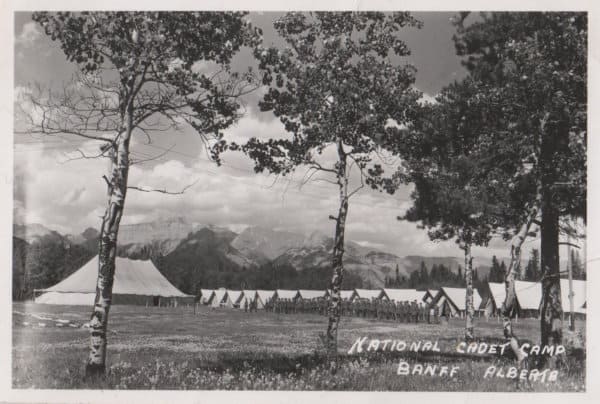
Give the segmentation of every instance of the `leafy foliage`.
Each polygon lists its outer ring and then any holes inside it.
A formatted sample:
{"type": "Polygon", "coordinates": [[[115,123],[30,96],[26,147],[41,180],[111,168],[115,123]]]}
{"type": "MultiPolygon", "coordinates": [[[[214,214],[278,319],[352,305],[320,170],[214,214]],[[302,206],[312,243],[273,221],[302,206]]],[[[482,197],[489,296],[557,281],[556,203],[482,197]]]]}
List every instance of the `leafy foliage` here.
{"type": "Polygon", "coordinates": [[[238,118],[240,106],[236,97],[253,89],[251,71],[243,75],[230,70],[229,63],[233,55],[243,46],[255,46],[261,41],[261,31],[253,28],[244,17],[246,12],[56,12],[34,12],[33,19],[43,27],[46,34],[59,43],[68,60],[77,64],[80,73],[74,89],[66,89],[63,94],[51,92],[49,101],[35,104],[45,111],[44,134],[65,133],[97,138],[121,133],[127,126],[146,136],[178,126],[183,122],[189,123],[204,139],[211,138],[213,156],[216,160],[225,143],[221,132],[238,118]],[[131,115],[131,122],[127,125],[127,115],[131,115]]]}
{"type": "Polygon", "coordinates": [[[411,182],[416,186],[412,195],[414,204],[401,219],[421,222],[422,227],[427,228],[431,240],[446,240],[455,239],[457,243],[465,244],[487,245],[497,224],[498,213],[502,208],[497,202],[497,194],[487,192],[484,180],[479,177],[477,162],[473,157],[477,150],[482,120],[479,110],[473,107],[469,100],[477,91],[475,83],[469,79],[459,83],[454,83],[443,89],[436,99],[436,104],[426,104],[419,110],[419,117],[414,124],[404,135],[404,142],[407,146],[402,153],[405,158],[401,176],[406,182],[411,182]]]}
{"type": "MultiPolygon", "coordinates": [[[[458,23],[458,34],[455,39],[458,54],[467,56],[465,64],[477,86],[477,92],[467,100],[483,113],[485,125],[481,133],[477,156],[479,171],[485,174],[489,182],[493,182],[509,190],[508,202],[517,210],[522,210],[536,199],[536,184],[544,183],[561,215],[570,215],[585,218],[586,203],[587,45],[587,17],[585,13],[483,13],[480,21],[465,27],[458,23]],[[502,156],[504,163],[498,167],[492,156],[502,156]],[[548,152],[543,152],[542,143],[548,143],[548,152]]],[[[508,216],[503,219],[505,227],[513,224],[508,216]]]]}
{"type": "Polygon", "coordinates": [[[462,19],[456,21],[458,34],[455,39],[458,54],[466,57],[465,64],[470,74],[463,82],[450,84],[439,94],[436,105],[426,105],[420,112],[420,118],[406,135],[408,144],[406,177],[415,182],[415,206],[405,215],[408,220],[421,220],[433,239],[447,239],[459,236],[457,229],[468,227],[475,233],[475,244],[486,244],[492,232],[499,231],[507,240],[523,220],[529,207],[536,202],[537,192],[543,181],[561,215],[585,216],[586,180],[586,109],[587,17],[581,13],[482,13],[482,20],[465,27],[462,19]],[[553,139],[554,146],[550,153],[542,156],[542,137],[553,139]]]}
{"type": "Polygon", "coordinates": [[[258,48],[256,52],[264,84],[270,87],[260,103],[261,111],[271,111],[280,119],[291,138],[263,140],[252,138],[241,148],[256,162],[255,171],[267,170],[277,174],[286,174],[301,165],[326,172],[342,178],[347,175],[340,162],[328,167],[321,165],[319,159],[327,147],[340,143],[348,158],[354,162],[368,183],[375,188],[383,186],[381,165],[377,164],[367,169],[375,151],[391,147],[398,129],[389,126],[389,119],[399,124],[407,122],[420,94],[411,87],[414,82],[415,69],[409,65],[390,63],[389,55],[403,57],[409,55],[408,47],[397,35],[402,27],[419,27],[420,23],[407,13],[316,12],[312,13],[289,13],[275,22],[275,28],[287,45],[284,49],[270,48],[258,48]]]}
{"type": "MultiPolygon", "coordinates": [[[[493,201],[501,207],[494,212],[498,217],[496,222],[483,220],[495,230],[503,229],[503,236],[508,239],[522,224],[530,222],[529,215],[539,209],[541,213],[541,263],[543,276],[541,344],[560,343],[562,338],[559,272],[559,224],[561,216],[582,217],[585,223],[586,176],[587,18],[586,13],[481,13],[481,21],[464,26],[465,14],[455,21],[458,31],[455,39],[457,54],[466,56],[465,65],[470,73],[465,82],[473,86],[473,92],[463,99],[481,118],[475,145],[469,155],[475,187],[467,190],[479,197],[497,194],[493,201]]],[[[510,321],[508,321],[504,332],[510,335],[510,321]]]]}

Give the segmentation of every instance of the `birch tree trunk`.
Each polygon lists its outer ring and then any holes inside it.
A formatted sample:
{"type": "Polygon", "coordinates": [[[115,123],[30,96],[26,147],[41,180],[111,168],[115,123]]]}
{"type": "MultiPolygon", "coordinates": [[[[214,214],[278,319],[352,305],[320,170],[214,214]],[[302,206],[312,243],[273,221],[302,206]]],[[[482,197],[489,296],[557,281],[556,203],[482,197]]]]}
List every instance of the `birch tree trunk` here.
{"type": "Polygon", "coordinates": [[[465,243],[464,252],[465,250],[465,276],[466,290],[465,313],[466,317],[465,338],[467,342],[474,340],[474,329],[473,320],[475,309],[474,311],[473,292],[473,271],[472,264],[471,243],[465,243]]]}
{"type": "Polygon", "coordinates": [[[338,142],[338,153],[339,157],[338,168],[339,199],[340,203],[338,215],[335,219],[336,225],[332,258],[332,265],[333,273],[330,288],[332,291],[329,298],[327,338],[327,350],[330,358],[337,358],[337,336],[341,313],[341,289],[344,272],[343,261],[344,247],[345,225],[348,209],[348,180],[346,176],[346,155],[343,149],[341,142],[338,142]]]}
{"type": "Polygon", "coordinates": [[[504,336],[508,339],[512,350],[517,358],[519,367],[523,366],[523,362],[527,356],[521,351],[519,342],[513,331],[511,318],[515,314],[517,307],[516,293],[515,288],[515,276],[520,264],[521,256],[521,248],[534,221],[538,213],[537,207],[534,207],[530,212],[525,222],[521,227],[519,231],[513,238],[511,242],[511,259],[505,275],[505,298],[501,310],[503,318],[503,328],[504,336]]]}
{"type": "Polygon", "coordinates": [[[127,188],[129,165],[129,145],[131,134],[131,120],[129,117],[126,129],[116,140],[111,156],[111,172],[108,181],[108,204],[102,220],[99,243],[98,274],[94,307],[90,322],[90,350],[86,368],[86,376],[99,376],[104,375],[106,366],[107,328],[109,311],[111,306],[117,246],[117,237],[121,218],[123,213],[127,188]]]}

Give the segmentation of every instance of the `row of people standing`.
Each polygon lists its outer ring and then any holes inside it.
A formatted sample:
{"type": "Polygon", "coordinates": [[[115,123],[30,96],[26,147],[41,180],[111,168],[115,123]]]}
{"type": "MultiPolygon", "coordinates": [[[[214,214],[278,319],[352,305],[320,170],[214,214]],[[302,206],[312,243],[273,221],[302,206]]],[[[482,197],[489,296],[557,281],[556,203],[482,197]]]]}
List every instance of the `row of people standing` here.
{"type": "Polygon", "coordinates": [[[251,299],[253,300],[248,299],[244,299],[243,307],[245,312],[256,312],[258,308],[258,304],[257,299],[251,299]]]}
{"type": "MultiPolygon", "coordinates": [[[[440,315],[438,306],[432,306],[416,300],[402,302],[378,299],[356,299],[352,300],[342,300],[340,303],[341,316],[385,319],[399,322],[414,323],[422,322],[433,323],[438,323],[440,315]]],[[[328,300],[324,297],[312,299],[268,299],[265,305],[265,311],[281,314],[307,313],[323,315],[328,315],[328,300]]]]}
{"type": "Polygon", "coordinates": [[[438,310],[436,306],[430,306],[416,300],[410,301],[397,301],[377,299],[361,299],[352,301],[342,301],[342,316],[348,316],[384,319],[400,322],[411,323],[428,322],[426,323],[438,322],[439,314],[438,310]]]}
{"type": "Polygon", "coordinates": [[[326,315],[328,302],[326,298],[322,297],[323,298],[307,299],[300,299],[278,298],[268,299],[265,304],[265,309],[267,312],[271,312],[283,314],[308,313],[326,315]]]}

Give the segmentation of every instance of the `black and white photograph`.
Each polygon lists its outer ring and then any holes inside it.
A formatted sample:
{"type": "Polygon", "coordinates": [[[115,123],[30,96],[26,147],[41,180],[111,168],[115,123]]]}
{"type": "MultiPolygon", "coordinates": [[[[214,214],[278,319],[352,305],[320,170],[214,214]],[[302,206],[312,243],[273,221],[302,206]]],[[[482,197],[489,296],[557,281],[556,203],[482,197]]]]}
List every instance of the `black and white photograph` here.
{"type": "Polygon", "coordinates": [[[205,10],[200,3],[178,10],[167,3],[155,10],[137,3],[138,9],[57,8],[42,3],[35,9],[10,9],[12,37],[4,41],[13,57],[8,97],[11,165],[7,181],[12,207],[6,207],[7,315],[8,388],[13,392],[90,392],[74,400],[94,401],[95,395],[117,390],[528,393],[574,393],[587,398],[594,381],[588,372],[588,272],[596,256],[588,240],[588,73],[589,57],[591,12],[565,3],[561,9],[505,10],[500,2],[492,11],[464,10],[449,3],[439,10],[349,4],[347,8],[273,9],[244,11],[244,5],[205,10]]]}

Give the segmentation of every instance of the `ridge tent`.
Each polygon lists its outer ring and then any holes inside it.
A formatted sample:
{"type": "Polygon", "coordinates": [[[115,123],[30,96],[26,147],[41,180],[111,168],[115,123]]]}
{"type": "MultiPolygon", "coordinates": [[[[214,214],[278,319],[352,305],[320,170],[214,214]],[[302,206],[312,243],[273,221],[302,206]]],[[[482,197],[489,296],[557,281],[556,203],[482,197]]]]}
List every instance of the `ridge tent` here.
{"type": "MultiPolygon", "coordinates": [[[[150,260],[134,260],[126,258],[116,257],[112,304],[132,304],[156,306],[187,304],[194,304],[194,296],[185,294],[172,285],[158,270],[150,260]]],[[[86,305],[93,306],[95,298],[98,269],[98,257],[96,256],[86,263],[78,270],[57,284],[49,288],[35,291],[43,293],[34,299],[35,303],[73,305],[86,305]]]]}
{"type": "Polygon", "coordinates": [[[314,299],[324,297],[326,297],[328,293],[327,292],[326,290],[320,291],[322,290],[298,290],[299,297],[302,299],[314,299]]]}
{"type": "Polygon", "coordinates": [[[208,305],[212,298],[215,292],[213,291],[215,290],[207,289],[201,289],[201,293],[200,302],[201,303],[205,305],[208,305]]]}
{"type": "MultiPolygon", "coordinates": [[[[352,301],[355,295],[354,290],[340,290],[340,296],[342,300],[345,300],[352,301]]],[[[332,291],[331,289],[327,289],[326,292],[325,297],[329,297],[331,295],[332,291]]]]}
{"type": "Polygon", "coordinates": [[[280,299],[290,299],[294,300],[298,298],[299,296],[298,291],[296,290],[289,290],[277,289],[275,292],[277,298],[280,299]]]}
{"type": "Polygon", "coordinates": [[[251,302],[256,301],[257,305],[257,309],[263,307],[260,307],[261,303],[260,303],[258,298],[257,297],[257,291],[255,290],[243,290],[243,296],[240,302],[240,309],[244,308],[245,301],[247,301],[249,306],[250,306],[251,302]]]}
{"type": "Polygon", "coordinates": [[[261,309],[265,307],[264,306],[268,301],[272,300],[275,295],[276,291],[266,290],[256,290],[257,298],[257,307],[261,309]]]}
{"type": "Polygon", "coordinates": [[[379,289],[375,290],[369,289],[354,289],[354,297],[360,299],[366,299],[370,300],[374,298],[376,299],[380,299],[385,296],[383,292],[383,290],[379,289]]]}
{"type": "MultiPolygon", "coordinates": [[[[455,316],[465,316],[466,296],[466,288],[458,288],[442,287],[433,302],[433,303],[442,308],[442,315],[455,316]],[[441,298],[445,298],[443,303],[441,302],[441,298]]],[[[473,305],[476,313],[478,312],[481,305],[481,298],[476,288],[473,288],[473,305]]]]}
{"type": "Polygon", "coordinates": [[[523,281],[515,281],[515,291],[518,302],[518,312],[520,317],[534,317],[538,319],[542,297],[542,288],[541,283],[537,282],[523,281]]]}
{"type": "Polygon", "coordinates": [[[224,288],[220,288],[215,290],[212,298],[210,301],[210,305],[213,307],[220,307],[224,305],[226,306],[227,304],[228,299],[227,292],[224,288]]]}
{"type": "Polygon", "coordinates": [[[243,295],[242,291],[236,290],[227,290],[227,294],[228,298],[225,303],[226,307],[235,308],[240,308],[241,306],[240,304],[242,300],[243,296],[243,295]]]}
{"type": "Polygon", "coordinates": [[[423,296],[423,301],[429,304],[433,301],[438,293],[438,291],[433,289],[429,289],[427,290],[426,290],[423,296]]]}
{"type": "MultiPolygon", "coordinates": [[[[541,300],[541,284],[536,282],[520,281],[515,280],[516,307],[517,313],[519,317],[538,317],[541,300]]],[[[501,316],[500,312],[506,296],[506,288],[504,283],[500,282],[488,282],[490,294],[482,306],[485,316],[501,316]]]]}
{"type": "Polygon", "coordinates": [[[400,302],[407,301],[412,302],[415,300],[419,303],[423,302],[424,297],[426,292],[422,291],[418,291],[415,289],[390,289],[384,288],[383,293],[388,299],[393,301],[400,302]]]}
{"type": "Polygon", "coordinates": [[[442,313],[442,308],[444,308],[446,303],[446,297],[442,295],[438,298],[437,297],[440,294],[436,295],[436,299],[437,300],[432,301],[431,306],[433,306],[439,309],[439,313],[442,313]]]}
{"type": "Polygon", "coordinates": [[[350,300],[351,302],[354,292],[353,290],[341,290],[340,292],[342,301],[343,300],[350,300]]]}
{"type": "MultiPolygon", "coordinates": [[[[515,290],[517,298],[519,316],[524,317],[539,317],[539,313],[542,297],[542,287],[540,282],[519,281],[515,281],[515,290]]],[[[580,316],[587,314],[584,306],[586,301],[586,282],[581,280],[572,280],[573,290],[574,313],[580,316]]],[[[500,309],[505,298],[505,287],[503,283],[489,283],[491,294],[490,301],[493,296],[493,302],[488,301],[486,307],[486,312],[490,311],[489,307],[495,305],[497,311],[500,309]]],[[[570,312],[569,292],[569,284],[568,279],[561,279],[561,302],[563,310],[565,314],[570,312]]]]}
{"type": "Polygon", "coordinates": [[[490,293],[486,299],[482,304],[482,309],[486,317],[498,316],[501,314],[500,311],[504,302],[506,294],[505,285],[504,283],[488,282],[490,293]]]}

